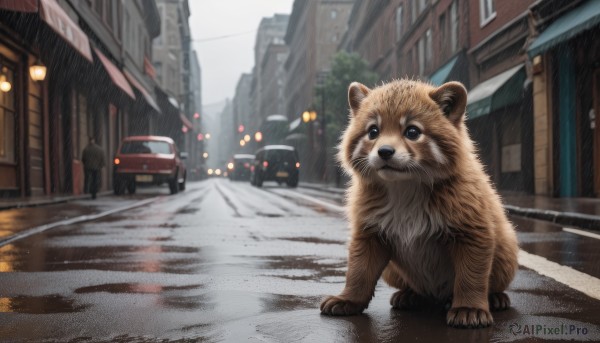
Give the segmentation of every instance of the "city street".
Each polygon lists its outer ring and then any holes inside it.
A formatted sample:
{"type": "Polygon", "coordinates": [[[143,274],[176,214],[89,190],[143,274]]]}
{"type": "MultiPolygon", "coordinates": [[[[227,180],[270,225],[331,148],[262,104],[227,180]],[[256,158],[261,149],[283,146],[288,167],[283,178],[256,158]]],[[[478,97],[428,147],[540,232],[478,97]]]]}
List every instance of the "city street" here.
{"type": "Polygon", "coordinates": [[[246,183],[217,178],[189,184],[185,192],[169,197],[166,188],[139,189],[135,197],[102,196],[96,204],[90,200],[44,207],[0,212],[0,229],[13,228],[2,237],[18,234],[23,236],[0,246],[0,341],[144,341],[185,339],[210,342],[321,342],[382,341],[460,342],[554,340],[600,341],[600,274],[598,236],[584,236],[580,231],[568,232],[561,227],[535,220],[511,218],[518,227],[522,265],[508,292],[513,306],[507,311],[494,313],[495,324],[487,329],[464,330],[447,327],[443,308],[428,308],[413,312],[392,310],[388,302],[394,290],[380,280],[373,301],[363,315],[348,317],[330,317],[319,315],[319,303],[323,296],[341,292],[345,280],[347,227],[341,210],[342,194],[300,186],[296,190],[266,182],[261,190],[246,183]],[[93,213],[106,213],[97,219],[27,233],[28,229],[93,213]]]}

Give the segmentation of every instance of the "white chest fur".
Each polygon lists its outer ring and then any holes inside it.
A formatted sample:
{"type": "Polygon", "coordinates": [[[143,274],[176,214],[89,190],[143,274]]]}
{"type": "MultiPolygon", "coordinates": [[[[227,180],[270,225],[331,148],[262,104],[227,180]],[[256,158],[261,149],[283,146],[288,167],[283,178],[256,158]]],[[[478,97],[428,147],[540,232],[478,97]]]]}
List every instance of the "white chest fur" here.
{"type": "Polygon", "coordinates": [[[394,253],[392,259],[404,273],[407,278],[406,282],[416,291],[424,295],[432,296],[441,300],[451,295],[454,273],[447,245],[440,239],[447,227],[445,219],[435,208],[431,208],[429,200],[431,195],[430,190],[418,184],[402,183],[390,189],[385,197],[382,197],[382,203],[372,215],[373,224],[378,228],[383,239],[391,246],[394,253]]]}

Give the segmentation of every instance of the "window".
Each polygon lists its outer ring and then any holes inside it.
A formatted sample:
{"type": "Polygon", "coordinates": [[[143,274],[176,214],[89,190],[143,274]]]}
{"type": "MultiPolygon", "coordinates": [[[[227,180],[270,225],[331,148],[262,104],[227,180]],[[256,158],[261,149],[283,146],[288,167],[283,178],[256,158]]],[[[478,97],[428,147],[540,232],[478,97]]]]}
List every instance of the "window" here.
{"type": "Polygon", "coordinates": [[[418,44],[418,51],[417,53],[419,69],[418,72],[419,76],[424,74],[425,66],[425,38],[424,36],[419,39],[418,44]]]}
{"type": "Polygon", "coordinates": [[[403,22],[402,19],[403,11],[403,7],[401,4],[396,10],[396,40],[399,41],[402,37],[403,22]]]}
{"type": "Polygon", "coordinates": [[[442,13],[444,14],[441,14],[439,19],[440,41],[440,49],[442,57],[444,58],[447,56],[448,50],[448,33],[447,26],[446,13],[442,13]]]}
{"type": "Polygon", "coordinates": [[[104,19],[109,28],[112,30],[114,29],[113,26],[113,2],[111,1],[107,1],[105,2],[106,6],[104,15],[104,19]]]}
{"type": "Polygon", "coordinates": [[[0,91],[0,162],[13,163],[15,162],[15,97],[14,70],[5,66],[3,66],[0,73],[7,78],[5,79],[12,84],[13,89],[8,92],[4,92],[0,91]]]}
{"type": "Polygon", "coordinates": [[[162,83],[162,62],[154,62],[154,69],[156,73],[156,78],[157,78],[159,83],[162,83]]]}
{"type": "Polygon", "coordinates": [[[481,26],[485,26],[488,23],[495,18],[496,14],[494,4],[494,0],[480,0],[480,10],[481,22],[481,26]]]}
{"type": "Polygon", "coordinates": [[[337,12],[336,10],[332,10],[330,14],[331,18],[332,19],[336,19],[337,17],[337,12]]]}
{"type": "Polygon", "coordinates": [[[458,34],[459,36],[458,27],[458,6],[457,1],[453,1],[450,8],[450,41],[451,53],[457,52],[458,48],[458,34]]]}
{"type": "Polygon", "coordinates": [[[426,8],[429,0],[414,0],[412,1],[411,2],[411,23],[414,23],[419,16],[426,8]]]}
{"type": "Polygon", "coordinates": [[[426,68],[430,67],[432,62],[432,33],[431,29],[426,30],[425,39],[425,60],[426,68]]]}
{"type": "Polygon", "coordinates": [[[103,15],[104,4],[102,0],[95,0],[94,3],[94,9],[97,14],[98,14],[102,19],[103,15]]]}

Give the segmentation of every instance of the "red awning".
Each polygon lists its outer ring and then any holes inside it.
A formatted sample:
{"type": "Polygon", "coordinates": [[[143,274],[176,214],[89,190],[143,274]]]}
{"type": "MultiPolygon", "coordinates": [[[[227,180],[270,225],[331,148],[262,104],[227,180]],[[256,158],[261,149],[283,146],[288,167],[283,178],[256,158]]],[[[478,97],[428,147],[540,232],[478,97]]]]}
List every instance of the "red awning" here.
{"type": "Polygon", "coordinates": [[[58,4],[55,0],[40,0],[40,18],[44,21],[57,33],[79,52],[84,57],[91,62],[93,61],[89,40],[86,34],[81,29],[58,4]]]}
{"type": "Polygon", "coordinates": [[[136,99],[135,95],[133,91],[122,72],[118,68],[100,51],[96,48],[93,49],[101,62],[113,83],[122,90],[133,99],[136,99]]]}
{"type": "Polygon", "coordinates": [[[35,13],[39,11],[40,19],[47,23],[49,27],[59,35],[85,58],[91,62],[93,61],[89,40],[87,36],[81,29],[69,16],[55,0],[0,0],[0,9],[30,13],[35,13]]]}
{"type": "Polygon", "coordinates": [[[32,13],[38,13],[38,0],[0,0],[0,9],[12,11],[32,13]]]}
{"type": "Polygon", "coordinates": [[[190,121],[184,114],[180,112],[180,114],[179,112],[180,118],[184,125],[190,129],[193,129],[193,125],[190,121]]]}
{"type": "Polygon", "coordinates": [[[157,104],[156,102],[148,90],[130,73],[126,70],[124,70],[124,73],[127,79],[134,87],[138,89],[138,90],[143,96],[148,104],[158,112],[161,113],[160,109],[157,104]]]}

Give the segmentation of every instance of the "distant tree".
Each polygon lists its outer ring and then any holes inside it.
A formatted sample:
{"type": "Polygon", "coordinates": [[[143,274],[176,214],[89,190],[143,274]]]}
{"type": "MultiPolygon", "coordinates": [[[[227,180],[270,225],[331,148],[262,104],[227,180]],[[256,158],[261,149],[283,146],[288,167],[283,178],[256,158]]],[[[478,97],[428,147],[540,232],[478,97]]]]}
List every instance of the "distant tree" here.
{"type": "Polygon", "coordinates": [[[347,99],[347,92],[349,84],[355,81],[360,82],[371,88],[379,79],[378,75],[370,70],[367,62],[355,53],[349,53],[342,51],[335,55],[331,65],[331,70],[326,77],[323,83],[316,88],[316,103],[314,107],[317,111],[322,112],[325,107],[326,131],[326,138],[329,152],[332,153],[332,148],[336,146],[343,130],[347,125],[349,118],[349,107],[347,99]]]}

